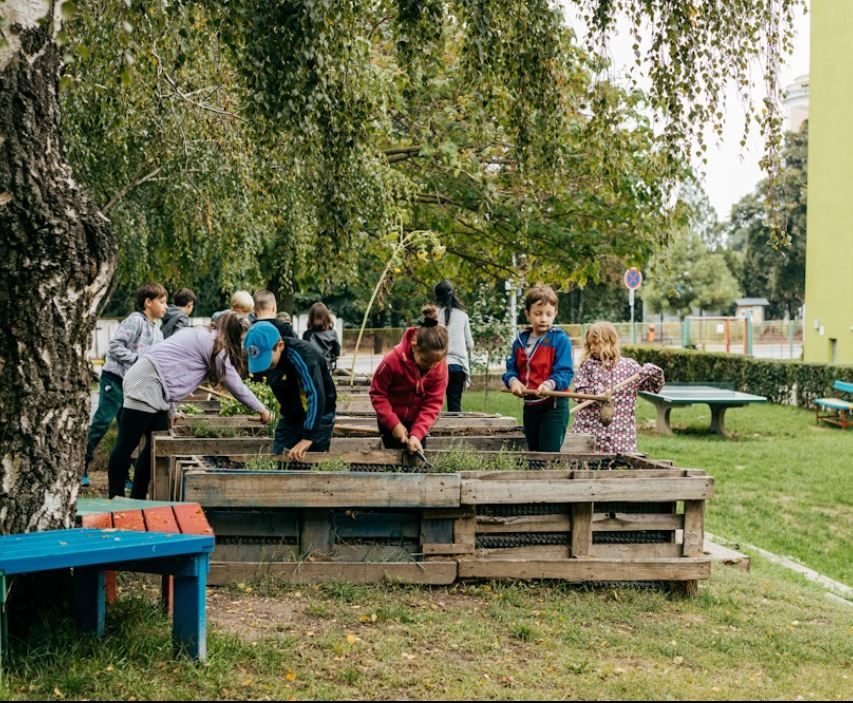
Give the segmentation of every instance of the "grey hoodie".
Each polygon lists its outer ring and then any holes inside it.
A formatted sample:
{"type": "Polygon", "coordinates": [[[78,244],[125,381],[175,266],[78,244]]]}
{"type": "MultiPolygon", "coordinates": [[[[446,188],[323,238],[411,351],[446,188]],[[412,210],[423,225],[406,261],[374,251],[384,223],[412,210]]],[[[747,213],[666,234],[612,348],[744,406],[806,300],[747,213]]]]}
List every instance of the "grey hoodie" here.
{"type": "Polygon", "coordinates": [[[123,320],[109,344],[103,369],[122,378],[126,372],[135,362],[143,350],[155,344],[163,341],[163,336],[159,327],[138,310],[123,320]]]}
{"type": "Polygon", "coordinates": [[[169,337],[181,329],[190,326],[189,319],[183,308],[175,305],[169,305],[167,311],[162,320],[161,331],[164,339],[169,337]]]}

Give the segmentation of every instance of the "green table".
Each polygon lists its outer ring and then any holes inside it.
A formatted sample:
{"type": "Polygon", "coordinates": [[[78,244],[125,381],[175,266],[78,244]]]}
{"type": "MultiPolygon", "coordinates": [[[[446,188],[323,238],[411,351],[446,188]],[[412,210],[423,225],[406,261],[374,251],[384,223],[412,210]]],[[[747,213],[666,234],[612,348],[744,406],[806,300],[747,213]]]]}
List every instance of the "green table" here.
{"type": "Polygon", "coordinates": [[[672,408],[700,403],[709,405],[712,414],[710,432],[725,436],[725,413],[729,408],[745,406],[752,403],[767,403],[765,397],[735,391],[733,384],[717,383],[667,383],[659,393],[640,391],[641,396],[655,405],[657,411],[656,432],[663,434],[672,434],[670,423],[670,415],[672,408]]]}

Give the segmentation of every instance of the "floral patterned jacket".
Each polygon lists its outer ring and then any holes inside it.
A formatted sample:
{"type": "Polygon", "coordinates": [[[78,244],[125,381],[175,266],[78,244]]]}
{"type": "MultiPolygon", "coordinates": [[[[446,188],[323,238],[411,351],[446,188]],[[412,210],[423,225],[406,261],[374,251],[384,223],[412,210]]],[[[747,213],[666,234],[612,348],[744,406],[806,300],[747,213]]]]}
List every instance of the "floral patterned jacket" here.
{"type": "Polygon", "coordinates": [[[604,394],[612,387],[638,373],[642,376],[627,387],[613,394],[614,414],[611,424],[605,427],[600,420],[600,404],[595,403],[577,412],[571,430],[574,434],[594,434],[596,451],[607,453],[635,453],[637,449],[636,438],[637,434],[635,413],[637,393],[641,390],[657,392],[664,386],[664,375],[662,369],[653,364],[641,364],[630,358],[621,357],[612,369],[605,367],[599,360],[591,358],[582,363],[575,377],[574,390],[579,393],[604,394]]]}

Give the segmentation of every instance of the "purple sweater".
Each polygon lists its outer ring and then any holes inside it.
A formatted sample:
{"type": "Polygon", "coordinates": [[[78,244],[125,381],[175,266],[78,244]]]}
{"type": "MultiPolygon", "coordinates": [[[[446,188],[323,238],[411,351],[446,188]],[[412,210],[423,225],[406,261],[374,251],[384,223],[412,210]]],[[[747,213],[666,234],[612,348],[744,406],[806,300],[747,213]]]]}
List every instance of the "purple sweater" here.
{"type": "MultiPolygon", "coordinates": [[[[181,400],[194,391],[204,382],[207,375],[209,362],[213,349],[216,332],[207,327],[184,328],[164,341],[145,349],[142,355],[150,359],[156,368],[167,402],[174,403],[181,400]]],[[[244,383],[226,355],[222,352],[219,359],[220,369],[225,371],[222,382],[235,398],[254,411],[261,412],[266,409],[263,405],[244,383]]]]}

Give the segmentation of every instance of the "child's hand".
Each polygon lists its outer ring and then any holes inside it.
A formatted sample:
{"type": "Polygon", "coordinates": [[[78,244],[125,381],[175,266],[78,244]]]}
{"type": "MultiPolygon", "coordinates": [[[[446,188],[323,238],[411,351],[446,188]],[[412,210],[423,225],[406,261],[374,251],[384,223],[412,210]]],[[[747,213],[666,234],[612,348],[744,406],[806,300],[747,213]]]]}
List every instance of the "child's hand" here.
{"type": "Polygon", "coordinates": [[[514,395],[521,398],[525,397],[525,388],[523,384],[517,379],[512,379],[509,388],[510,392],[514,395]]]}
{"type": "Polygon", "coordinates": [[[415,453],[423,450],[422,445],[418,437],[412,435],[408,437],[407,446],[409,453],[415,453]]]}
{"type": "Polygon", "coordinates": [[[298,442],[295,446],[290,449],[287,456],[290,460],[297,461],[302,461],[304,458],[307,451],[312,445],[312,440],[304,439],[298,442]]]}
{"type": "Polygon", "coordinates": [[[551,382],[546,381],[539,385],[537,391],[540,397],[546,396],[549,392],[553,390],[551,382]]]}
{"type": "Polygon", "coordinates": [[[182,419],[186,417],[184,413],[176,413],[169,417],[170,425],[173,429],[178,420],[182,419]]]}
{"type": "Polygon", "coordinates": [[[261,423],[268,424],[272,419],[272,415],[271,411],[265,409],[261,411],[259,420],[261,423]]]}
{"type": "Polygon", "coordinates": [[[405,444],[408,440],[408,432],[405,427],[402,423],[398,423],[391,431],[392,436],[402,443],[405,444]]]}

